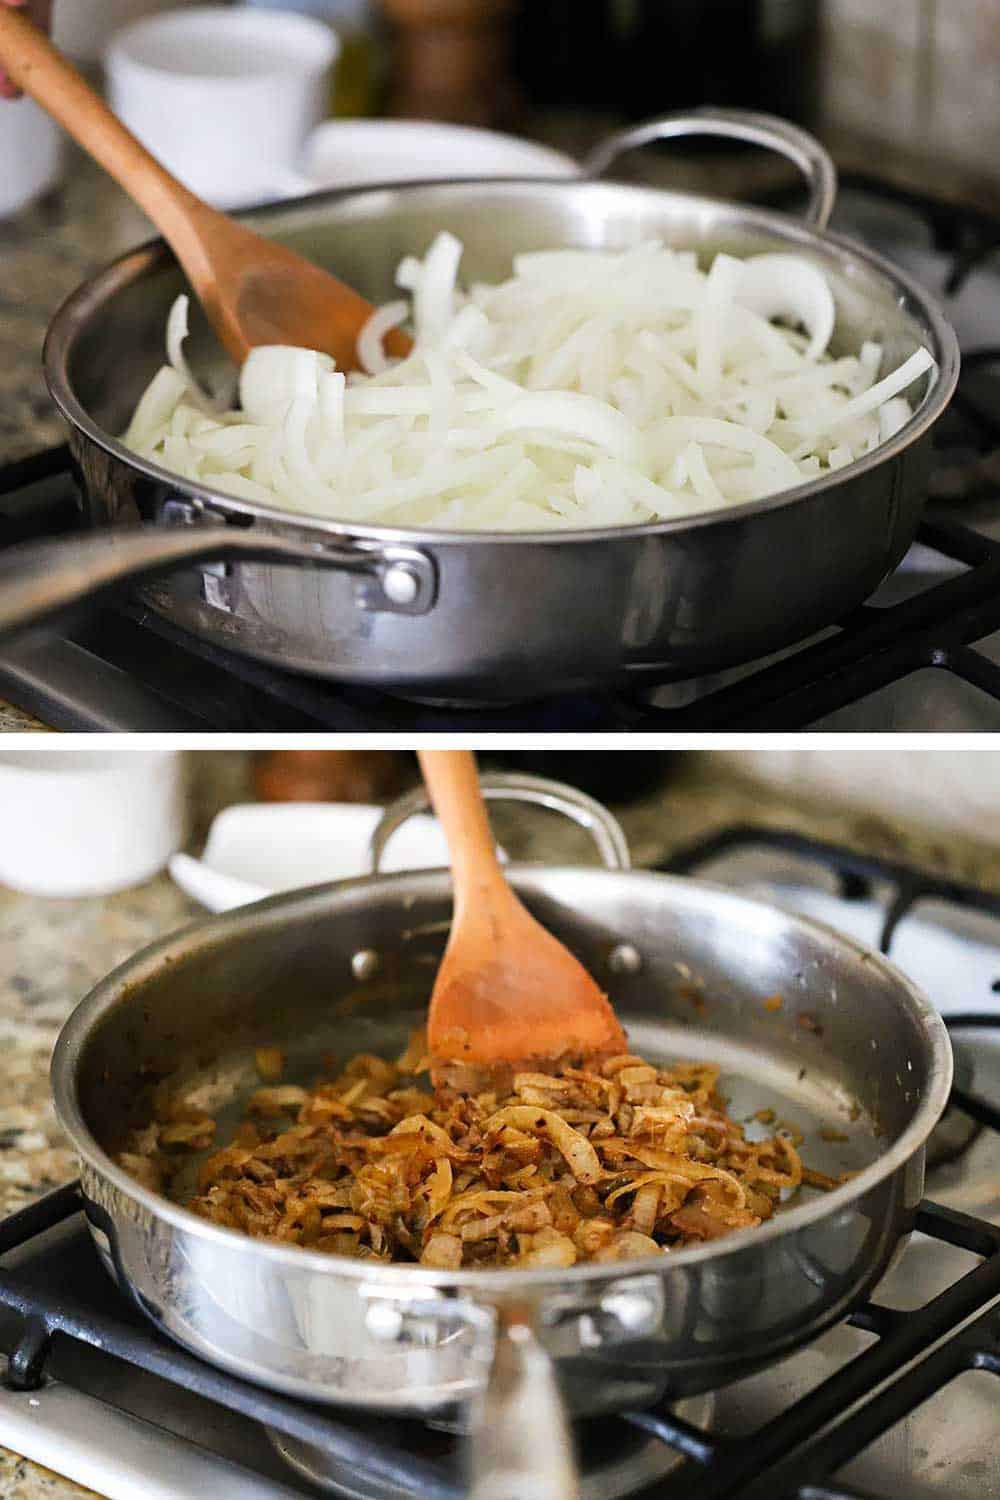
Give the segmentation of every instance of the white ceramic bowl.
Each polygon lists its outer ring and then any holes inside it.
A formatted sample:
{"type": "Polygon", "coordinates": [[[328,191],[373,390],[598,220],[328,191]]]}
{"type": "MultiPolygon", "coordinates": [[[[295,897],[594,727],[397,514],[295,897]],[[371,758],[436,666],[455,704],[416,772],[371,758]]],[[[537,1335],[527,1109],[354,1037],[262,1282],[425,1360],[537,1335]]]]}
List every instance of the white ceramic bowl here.
{"type": "Polygon", "coordinates": [[[308,138],[297,169],[282,174],[281,189],[289,195],[300,195],[324,189],[409,181],[501,177],[572,177],[579,174],[579,165],[570,157],[548,147],[505,134],[472,127],[416,121],[376,120],[330,120],[317,127],[308,138]]]}
{"type": "Polygon", "coordinates": [[[58,126],[29,98],[0,103],[0,220],[19,212],[54,185],[61,168],[62,137],[58,126]]]}
{"type": "Polygon", "coordinates": [[[110,105],[153,154],[192,190],[220,207],[235,207],[277,196],[283,176],[298,159],[309,132],[328,112],[330,96],[329,74],[340,47],[334,31],[318,20],[291,12],[226,6],[201,6],[165,12],[129,26],[112,36],[105,57],[110,105]]]}
{"type": "MultiPolygon", "coordinates": [[[[366,874],[368,844],[384,810],[373,805],[324,803],[262,803],[231,806],[215,817],[201,859],[176,853],[168,865],[173,879],[192,898],[213,911],[224,911],[279,892],[366,874]]],[[[442,867],[448,863],[447,846],[437,821],[428,815],[414,817],[395,832],[386,847],[383,868],[392,871],[442,867]]]]}
{"type": "Polygon", "coordinates": [[[0,754],[0,883],[21,891],[51,897],[78,897],[105,894],[139,884],[161,870],[184,839],[186,819],[182,755],[167,751],[83,752],[52,750],[0,754]]]}

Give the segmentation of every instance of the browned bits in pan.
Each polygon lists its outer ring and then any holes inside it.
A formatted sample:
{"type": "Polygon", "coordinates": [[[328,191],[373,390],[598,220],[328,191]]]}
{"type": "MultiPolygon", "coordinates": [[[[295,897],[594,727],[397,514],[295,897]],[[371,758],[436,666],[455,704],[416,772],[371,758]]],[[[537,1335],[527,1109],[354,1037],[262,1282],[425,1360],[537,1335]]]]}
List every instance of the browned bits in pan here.
{"type": "Polygon", "coordinates": [[[832,1190],[850,1179],[853,1174],[848,1173],[839,1178],[808,1168],[803,1168],[802,1177],[802,1183],[827,1191],[832,1190]]]}
{"type": "Polygon", "coordinates": [[[257,1048],[255,1055],[255,1065],[260,1078],[266,1083],[275,1083],[282,1077],[285,1065],[284,1053],[277,1047],[257,1048]]]}

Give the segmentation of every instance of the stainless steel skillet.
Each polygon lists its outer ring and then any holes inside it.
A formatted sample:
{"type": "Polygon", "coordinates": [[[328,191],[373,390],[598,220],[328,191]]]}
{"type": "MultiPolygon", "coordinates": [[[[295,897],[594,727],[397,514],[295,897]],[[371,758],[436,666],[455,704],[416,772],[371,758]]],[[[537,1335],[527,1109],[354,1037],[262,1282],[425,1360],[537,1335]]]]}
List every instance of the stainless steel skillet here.
{"type": "Polygon", "coordinates": [[[608,869],[523,867],[512,874],[519,893],[607,986],[635,1048],[655,1058],[698,1057],[721,1061],[732,1113],[745,1120],[764,1107],[802,1130],[804,1160],[831,1175],[857,1173],[832,1193],[804,1192],[765,1225],[710,1244],[634,1262],[551,1271],[437,1272],[410,1265],[378,1266],[256,1241],[206,1222],[140,1186],[112,1161],[129,1128],[148,1119],[150,1087],[163,1076],[206,1087],[225,1125],[257,1080],[252,1055],[257,1045],[283,1045],[292,1077],[310,1078],[322,1052],[394,1051],[420,1021],[447,926],[451,899],[446,872],[380,876],[294,893],[198,924],[141,952],[98,986],[69,1019],[56,1047],[51,1076],[58,1115],[78,1152],[88,1217],[103,1258],[156,1324],[194,1352],[253,1381],[317,1401],[451,1421],[462,1403],[481,1395],[474,1454],[480,1494],[573,1495],[556,1390],[572,1415],[606,1412],[707,1390],[748,1373],[810,1340],[870,1291],[910,1228],[922,1190],[925,1140],[946,1103],[952,1072],[944,1024],[925,998],[880,956],[813,923],[702,884],[629,869],[621,831],[597,805],[553,784],[508,777],[487,781],[488,792],[560,806],[594,827],[608,869]]]}
{"type": "MultiPolygon", "coordinates": [[[[743,112],[705,111],[662,119],[611,140],[589,165],[600,172],[625,151],[655,139],[707,133],[755,141],[792,157],[810,182],[808,221],[697,196],[595,180],[415,184],[320,195],[251,212],[249,222],[340,273],[376,302],[392,295],[394,268],[404,253],[422,253],[440,228],[448,227],[465,243],[464,276],[502,279],[519,251],[561,245],[623,248],[654,236],[703,255],[787,249],[813,259],[832,280],[838,315],[834,352],[857,351],[865,339],[879,339],[891,367],[926,343],[938,368],[910,391],[916,414],[893,440],[853,465],[779,496],[716,513],[649,526],[540,534],[454,533],[345,525],[258,506],[182,480],[128,452],[118,439],[143,388],[162,360],[165,315],[183,280],[162,243],[134,251],[85,283],[55,316],[44,351],[48,384],[69,425],[71,445],[85,491],[85,520],[102,535],[20,552],[0,568],[0,634],[124,579],[143,579],[142,600],[175,624],[226,648],[307,673],[427,698],[474,701],[520,698],[653,672],[686,676],[714,670],[800,640],[862,602],[906,552],[924,503],[930,432],[954,390],[959,360],[954,335],[927,294],[877,255],[825,231],[835,194],[834,166],[816,141],[786,122],[743,112]]],[[[191,340],[195,368],[218,375],[222,357],[202,321],[191,340]]]]}

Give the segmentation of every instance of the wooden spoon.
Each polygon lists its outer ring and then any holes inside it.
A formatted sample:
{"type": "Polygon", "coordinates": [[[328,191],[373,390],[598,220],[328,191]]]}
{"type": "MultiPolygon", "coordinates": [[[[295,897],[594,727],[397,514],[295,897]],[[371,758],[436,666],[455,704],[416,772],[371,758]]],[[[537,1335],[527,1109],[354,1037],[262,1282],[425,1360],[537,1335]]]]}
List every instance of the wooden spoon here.
{"type": "Polygon", "coordinates": [[[454,885],[454,912],[448,945],[437,976],[430,1004],[428,1034],[434,1080],[467,1090],[508,1076],[514,1066],[548,1067],[565,1058],[626,1052],[626,1038],[609,1002],[575,957],[530,915],[507,882],[497,858],[472,754],[464,751],[418,751],[425,783],[448,842],[454,885]]]}
{"type": "MultiPolygon", "coordinates": [[[[219,338],[231,357],[240,365],[254,346],[277,343],[301,346],[330,354],[343,371],[357,367],[356,339],[373,306],[345,284],[287,248],[264,239],[203,202],[162,167],[117,118],[70,64],[20,11],[0,4],[0,63],[14,84],[33,97],[126,191],[155,224],[172,247],[219,338]]],[[[411,340],[398,329],[385,339],[389,353],[403,357],[411,348],[411,340]]]]}

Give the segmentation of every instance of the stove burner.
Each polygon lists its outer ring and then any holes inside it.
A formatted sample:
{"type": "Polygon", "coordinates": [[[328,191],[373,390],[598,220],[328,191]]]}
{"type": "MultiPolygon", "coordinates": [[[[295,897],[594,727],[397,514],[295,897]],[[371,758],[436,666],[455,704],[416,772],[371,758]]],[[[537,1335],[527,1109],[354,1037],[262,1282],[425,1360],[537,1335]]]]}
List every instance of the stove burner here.
{"type": "MultiPolygon", "coordinates": [[[[321,1448],[270,1430],[269,1434],[277,1452],[302,1478],[342,1500],[439,1500],[461,1500],[464,1490],[462,1483],[461,1438],[421,1424],[391,1422],[393,1446],[420,1457],[433,1459],[449,1476],[445,1484],[431,1495],[420,1480],[402,1484],[343,1463],[321,1448]]],[[[684,1456],[638,1426],[624,1431],[620,1420],[598,1418],[576,1425],[575,1438],[581,1474],[580,1500],[621,1500],[656,1482],[662,1482],[684,1466],[684,1456]]],[[[715,1399],[708,1394],[677,1403],[672,1409],[673,1416],[700,1429],[709,1426],[715,1399]]]]}

